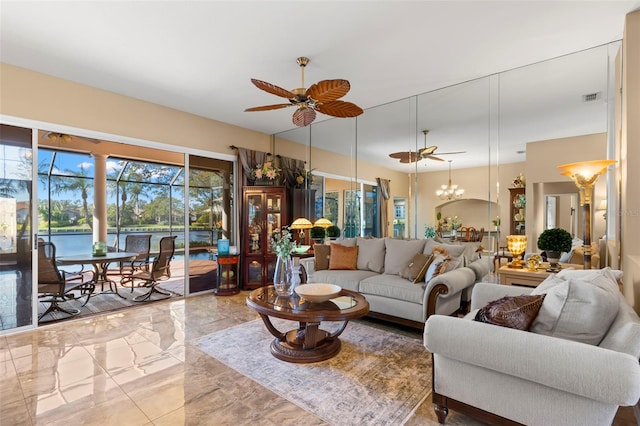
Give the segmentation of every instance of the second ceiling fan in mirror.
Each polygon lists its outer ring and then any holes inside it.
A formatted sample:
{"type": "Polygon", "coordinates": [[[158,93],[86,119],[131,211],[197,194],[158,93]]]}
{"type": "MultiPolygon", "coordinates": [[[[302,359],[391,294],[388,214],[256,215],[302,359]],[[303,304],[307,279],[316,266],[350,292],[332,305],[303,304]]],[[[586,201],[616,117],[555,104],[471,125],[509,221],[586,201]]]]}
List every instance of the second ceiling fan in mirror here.
{"type": "Polygon", "coordinates": [[[438,148],[437,146],[426,146],[426,137],[430,130],[422,130],[425,137],[425,146],[421,149],[416,152],[414,151],[408,151],[396,152],[388,155],[390,157],[395,159],[399,159],[401,163],[411,163],[419,161],[423,159],[429,159],[437,161],[444,161],[444,159],[438,157],[433,154],[442,155],[462,154],[467,151],[445,152],[436,152],[438,148]]]}

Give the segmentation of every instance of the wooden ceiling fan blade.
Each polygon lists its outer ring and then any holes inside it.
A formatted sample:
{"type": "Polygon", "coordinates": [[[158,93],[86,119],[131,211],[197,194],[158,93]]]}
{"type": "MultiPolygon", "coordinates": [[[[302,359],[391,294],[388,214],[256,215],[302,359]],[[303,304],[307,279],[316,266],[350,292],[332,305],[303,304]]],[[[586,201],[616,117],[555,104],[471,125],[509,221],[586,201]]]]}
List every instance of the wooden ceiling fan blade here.
{"type": "Polygon", "coordinates": [[[278,109],[289,107],[293,105],[294,104],[288,103],[290,104],[277,104],[261,106],[249,108],[245,109],[245,112],[258,111],[262,111],[278,109]]]}
{"type": "Polygon", "coordinates": [[[342,79],[336,79],[332,80],[322,80],[308,88],[305,95],[310,98],[316,101],[316,102],[325,103],[337,100],[348,93],[350,89],[350,85],[349,81],[342,79]]]}
{"type": "Polygon", "coordinates": [[[467,152],[465,151],[457,151],[455,152],[450,152],[436,153],[439,155],[446,155],[459,154],[463,154],[467,152]]]}
{"type": "Polygon", "coordinates": [[[439,158],[432,155],[431,155],[424,157],[426,158],[437,161],[441,161],[442,162],[446,160],[439,158]]]}
{"type": "Polygon", "coordinates": [[[340,101],[333,101],[326,103],[320,104],[316,106],[316,110],[324,114],[342,118],[349,117],[355,117],[360,115],[364,112],[360,107],[350,102],[340,101]]]}
{"type": "Polygon", "coordinates": [[[311,108],[304,107],[298,109],[294,112],[292,120],[294,124],[299,127],[303,127],[309,125],[315,120],[316,116],[316,112],[311,108]]]}
{"type": "Polygon", "coordinates": [[[389,154],[389,157],[396,159],[401,159],[409,156],[410,153],[408,152],[395,152],[397,153],[393,153],[389,154]]]}
{"type": "Polygon", "coordinates": [[[288,90],[284,89],[280,87],[267,82],[255,79],[251,79],[251,82],[257,87],[262,90],[274,95],[289,99],[297,99],[296,95],[288,90]]]}
{"type": "Polygon", "coordinates": [[[423,158],[432,154],[437,150],[437,146],[430,146],[419,150],[419,156],[420,154],[423,158]]]}

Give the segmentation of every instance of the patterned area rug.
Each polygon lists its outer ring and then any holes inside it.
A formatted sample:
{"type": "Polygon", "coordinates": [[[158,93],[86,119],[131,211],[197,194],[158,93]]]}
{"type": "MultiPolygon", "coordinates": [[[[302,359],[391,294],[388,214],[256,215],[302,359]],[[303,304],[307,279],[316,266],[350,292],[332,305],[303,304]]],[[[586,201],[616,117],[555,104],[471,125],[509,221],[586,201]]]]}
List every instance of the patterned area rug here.
{"type": "MultiPolygon", "coordinates": [[[[249,322],[204,336],[195,342],[198,347],[208,354],[302,408],[315,414],[332,425],[403,425],[418,406],[427,398],[431,390],[431,357],[419,340],[352,321],[340,337],[342,344],[341,352],[332,359],[312,364],[296,364],[280,361],[271,355],[269,347],[273,337],[266,329],[261,319],[249,322]]],[[[280,320],[273,322],[282,331],[296,327],[297,323],[280,320]]],[[[323,328],[329,330],[334,323],[323,323],[323,328]]]]}

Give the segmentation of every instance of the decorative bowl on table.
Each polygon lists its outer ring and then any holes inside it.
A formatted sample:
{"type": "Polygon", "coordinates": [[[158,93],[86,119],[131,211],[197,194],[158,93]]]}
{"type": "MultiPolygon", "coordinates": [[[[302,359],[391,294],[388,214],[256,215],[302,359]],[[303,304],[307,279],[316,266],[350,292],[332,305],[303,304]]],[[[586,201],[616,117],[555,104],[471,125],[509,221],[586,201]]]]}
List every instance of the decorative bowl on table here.
{"type": "Polygon", "coordinates": [[[306,284],[300,285],[294,288],[295,292],[304,299],[310,302],[321,303],[329,300],[338,296],[342,289],[340,286],[332,284],[322,283],[316,283],[312,284],[306,284]]]}
{"type": "Polygon", "coordinates": [[[310,248],[312,246],[308,245],[302,245],[295,248],[295,252],[299,254],[303,254],[307,252],[310,248]]]}

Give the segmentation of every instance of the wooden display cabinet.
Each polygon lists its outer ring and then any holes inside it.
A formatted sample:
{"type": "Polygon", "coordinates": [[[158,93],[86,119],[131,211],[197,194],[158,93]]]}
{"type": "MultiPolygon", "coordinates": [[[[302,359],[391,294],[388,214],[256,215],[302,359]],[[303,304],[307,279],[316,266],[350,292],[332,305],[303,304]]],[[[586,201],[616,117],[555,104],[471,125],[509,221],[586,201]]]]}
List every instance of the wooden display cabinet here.
{"type": "Polygon", "coordinates": [[[278,186],[249,186],[243,188],[243,214],[241,235],[242,241],[242,258],[241,263],[243,271],[242,281],[244,289],[253,289],[272,284],[277,256],[271,247],[271,236],[274,231],[288,224],[286,188],[278,186]]]}
{"type": "Polygon", "coordinates": [[[521,195],[525,195],[525,187],[518,187],[516,188],[509,188],[510,194],[510,220],[509,235],[525,235],[525,206],[518,203],[518,201],[521,195]]]}

